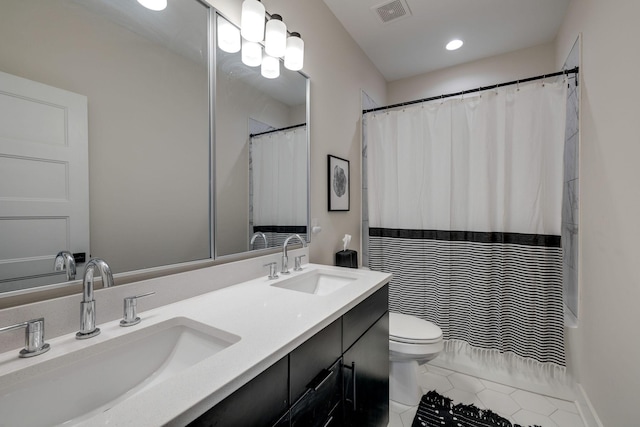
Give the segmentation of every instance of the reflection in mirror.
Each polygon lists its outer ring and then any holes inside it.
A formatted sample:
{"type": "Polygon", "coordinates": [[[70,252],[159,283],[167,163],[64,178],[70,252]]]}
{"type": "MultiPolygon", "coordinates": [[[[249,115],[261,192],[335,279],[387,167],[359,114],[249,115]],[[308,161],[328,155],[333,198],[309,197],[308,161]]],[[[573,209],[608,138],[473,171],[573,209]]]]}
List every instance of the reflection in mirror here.
{"type": "Polygon", "coordinates": [[[300,73],[281,67],[279,78],[269,79],[262,77],[259,67],[248,67],[241,62],[241,53],[226,53],[216,46],[215,160],[216,182],[216,257],[270,247],[280,247],[288,235],[295,233],[308,236],[308,117],[307,104],[308,79],[300,73]]]}
{"type": "Polygon", "coordinates": [[[68,280],[65,268],[54,269],[56,254],[64,250],[75,254],[79,277],[84,269],[82,255],[104,258],[115,273],[211,258],[210,229],[210,160],[208,24],[209,8],[196,0],[171,1],[163,12],[153,12],[130,0],[2,0],[0,7],[0,205],[0,293],[68,280]]]}

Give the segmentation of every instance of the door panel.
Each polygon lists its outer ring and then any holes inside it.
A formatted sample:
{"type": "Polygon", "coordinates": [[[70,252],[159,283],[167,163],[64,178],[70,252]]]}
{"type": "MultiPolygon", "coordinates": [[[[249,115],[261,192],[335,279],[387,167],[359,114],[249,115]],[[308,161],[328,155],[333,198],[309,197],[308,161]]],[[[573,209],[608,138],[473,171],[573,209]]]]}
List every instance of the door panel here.
{"type": "Polygon", "coordinates": [[[54,256],[61,250],[89,253],[88,133],[87,112],[87,97],[5,73],[0,72],[0,242],[0,292],[14,290],[37,284],[60,282],[60,274],[53,271],[54,256]]]}

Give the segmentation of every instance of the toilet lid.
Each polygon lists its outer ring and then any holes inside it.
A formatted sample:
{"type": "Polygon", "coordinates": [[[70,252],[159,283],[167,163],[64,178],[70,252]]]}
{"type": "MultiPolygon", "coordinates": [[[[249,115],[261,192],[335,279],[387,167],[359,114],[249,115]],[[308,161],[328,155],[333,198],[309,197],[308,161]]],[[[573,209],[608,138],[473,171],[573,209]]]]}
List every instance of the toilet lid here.
{"type": "Polygon", "coordinates": [[[389,322],[390,340],[408,343],[431,343],[442,339],[442,330],[436,325],[432,323],[416,317],[397,313],[389,312],[389,322]]]}

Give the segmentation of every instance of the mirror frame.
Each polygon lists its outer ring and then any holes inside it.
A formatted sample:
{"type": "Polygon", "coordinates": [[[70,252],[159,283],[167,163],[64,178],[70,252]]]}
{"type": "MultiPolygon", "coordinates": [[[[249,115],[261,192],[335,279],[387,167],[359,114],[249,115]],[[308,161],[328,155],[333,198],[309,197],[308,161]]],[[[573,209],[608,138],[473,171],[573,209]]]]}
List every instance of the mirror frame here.
{"type": "MultiPolygon", "coordinates": [[[[122,285],[160,277],[266,255],[281,252],[283,246],[253,250],[216,257],[216,243],[215,238],[217,226],[216,205],[215,150],[216,145],[215,132],[215,104],[217,71],[216,48],[217,14],[235,25],[230,19],[206,1],[200,0],[194,0],[208,8],[207,20],[208,24],[207,33],[209,58],[207,64],[209,76],[209,158],[209,193],[210,201],[209,205],[210,251],[209,258],[204,259],[123,272],[114,274],[114,285],[122,285]]],[[[0,310],[30,303],[39,302],[80,293],[82,289],[82,278],[73,281],[69,281],[9,292],[0,294],[0,310]]],[[[310,194],[311,188],[310,181],[311,177],[310,108],[311,78],[301,71],[297,71],[306,81],[306,92],[305,113],[306,117],[307,179],[306,187],[307,193],[307,232],[305,238],[307,243],[311,243],[311,199],[310,194]]],[[[96,289],[102,288],[101,282],[97,283],[96,289]]]]}

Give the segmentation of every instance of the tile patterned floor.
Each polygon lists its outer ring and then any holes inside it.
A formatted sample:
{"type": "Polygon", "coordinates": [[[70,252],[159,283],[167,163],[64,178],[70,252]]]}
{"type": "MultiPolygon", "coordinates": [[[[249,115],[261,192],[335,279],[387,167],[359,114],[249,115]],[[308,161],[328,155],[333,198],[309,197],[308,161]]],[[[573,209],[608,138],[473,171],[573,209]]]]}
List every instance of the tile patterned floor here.
{"type": "MultiPolygon", "coordinates": [[[[543,427],[585,427],[574,403],[540,395],[437,367],[425,365],[420,368],[419,384],[424,392],[435,389],[439,393],[451,398],[457,403],[473,404],[482,409],[490,409],[513,422],[523,425],[539,425],[543,427]]],[[[390,418],[389,427],[411,427],[418,406],[410,407],[391,401],[390,406],[390,418]]]]}

